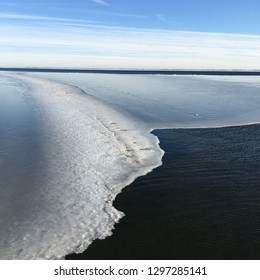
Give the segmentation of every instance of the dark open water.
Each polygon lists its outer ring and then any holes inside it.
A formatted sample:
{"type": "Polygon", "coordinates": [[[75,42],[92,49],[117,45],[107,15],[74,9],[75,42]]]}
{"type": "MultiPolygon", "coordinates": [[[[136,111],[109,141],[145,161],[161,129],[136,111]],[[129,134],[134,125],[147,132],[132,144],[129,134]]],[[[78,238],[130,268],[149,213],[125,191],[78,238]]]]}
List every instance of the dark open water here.
{"type": "Polygon", "coordinates": [[[163,159],[163,165],[146,176],[138,178],[134,183],[127,187],[118,196],[114,204],[117,209],[123,211],[126,215],[115,228],[113,235],[103,240],[96,240],[83,254],[67,256],[68,259],[209,259],[260,259],[260,125],[251,125],[249,126],[209,129],[159,130],[154,132],[159,138],[161,142],[160,147],[167,152],[163,159]]]}

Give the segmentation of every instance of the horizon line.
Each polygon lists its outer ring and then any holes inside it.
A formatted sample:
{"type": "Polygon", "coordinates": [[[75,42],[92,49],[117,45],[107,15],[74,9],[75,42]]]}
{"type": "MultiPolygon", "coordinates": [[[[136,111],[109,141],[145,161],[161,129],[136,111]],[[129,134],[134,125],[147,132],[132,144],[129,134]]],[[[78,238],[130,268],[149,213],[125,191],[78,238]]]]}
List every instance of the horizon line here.
{"type": "Polygon", "coordinates": [[[21,72],[25,71],[26,72],[51,72],[56,73],[54,72],[70,73],[68,72],[77,73],[85,73],[108,74],[156,74],[179,75],[194,75],[198,74],[203,75],[243,75],[260,76],[260,69],[142,69],[138,68],[134,69],[121,68],[123,69],[116,68],[112,69],[112,68],[56,68],[31,67],[0,67],[0,71],[21,72]]]}

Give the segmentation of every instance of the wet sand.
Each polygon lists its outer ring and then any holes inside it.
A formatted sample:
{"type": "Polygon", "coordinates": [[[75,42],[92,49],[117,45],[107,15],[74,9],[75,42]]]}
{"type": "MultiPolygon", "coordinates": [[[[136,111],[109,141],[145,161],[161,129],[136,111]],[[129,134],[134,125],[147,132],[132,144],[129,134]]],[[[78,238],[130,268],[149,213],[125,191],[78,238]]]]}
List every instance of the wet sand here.
{"type": "Polygon", "coordinates": [[[116,225],[112,236],[102,240],[97,240],[82,254],[70,254],[66,259],[260,259],[260,190],[259,186],[260,178],[260,125],[250,125],[237,127],[206,129],[193,129],[159,130],[153,132],[161,141],[160,146],[166,153],[163,159],[163,165],[147,175],[139,178],[132,184],[124,189],[122,193],[118,195],[114,203],[115,207],[124,212],[126,216],[116,225]]]}

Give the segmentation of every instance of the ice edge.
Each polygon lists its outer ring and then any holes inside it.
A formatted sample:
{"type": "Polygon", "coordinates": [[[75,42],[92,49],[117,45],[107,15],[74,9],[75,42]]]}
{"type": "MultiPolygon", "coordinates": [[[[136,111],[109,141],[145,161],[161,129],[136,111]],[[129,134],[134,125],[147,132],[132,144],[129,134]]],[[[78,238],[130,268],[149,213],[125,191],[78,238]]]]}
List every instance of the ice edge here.
{"type": "MultiPolygon", "coordinates": [[[[54,82],[47,80],[28,77],[21,75],[7,75],[19,80],[26,84],[34,101],[41,107],[46,110],[56,102],[62,102],[67,106],[73,105],[81,114],[84,109],[80,104],[83,100],[87,100],[87,108],[92,110],[90,118],[93,124],[93,120],[96,126],[91,129],[103,128],[102,133],[108,133],[108,135],[113,137],[113,145],[117,145],[124,160],[122,162],[128,170],[119,178],[112,178],[113,185],[109,181],[105,188],[109,189],[103,209],[107,216],[109,224],[100,223],[94,236],[85,237],[76,244],[71,241],[67,244],[67,248],[56,248],[57,251],[45,252],[45,256],[32,253],[29,258],[40,259],[44,258],[49,259],[61,259],[71,253],[79,253],[83,251],[96,239],[101,239],[111,235],[115,224],[122,218],[123,214],[114,208],[112,204],[116,197],[122,190],[123,188],[132,183],[135,179],[148,173],[162,164],[162,159],[164,152],[159,145],[159,138],[150,133],[154,130],[149,128],[143,123],[141,123],[127,117],[98,100],[94,96],[89,96],[79,88],[54,82]]],[[[49,113],[51,117],[56,108],[49,113]]],[[[55,122],[55,115],[52,116],[55,122]]]]}

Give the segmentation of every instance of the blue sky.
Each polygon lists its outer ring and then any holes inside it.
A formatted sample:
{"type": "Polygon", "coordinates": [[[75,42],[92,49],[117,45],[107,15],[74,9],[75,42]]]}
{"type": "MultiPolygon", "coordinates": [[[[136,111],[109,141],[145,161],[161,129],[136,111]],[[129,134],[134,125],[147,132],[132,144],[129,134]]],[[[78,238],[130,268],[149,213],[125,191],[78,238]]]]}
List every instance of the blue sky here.
{"type": "Polygon", "coordinates": [[[0,0],[0,67],[53,67],[76,68],[129,68],[170,69],[260,69],[260,1],[252,0],[159,0],[47,0],[43,1],[33,0],[0,0]]]}

